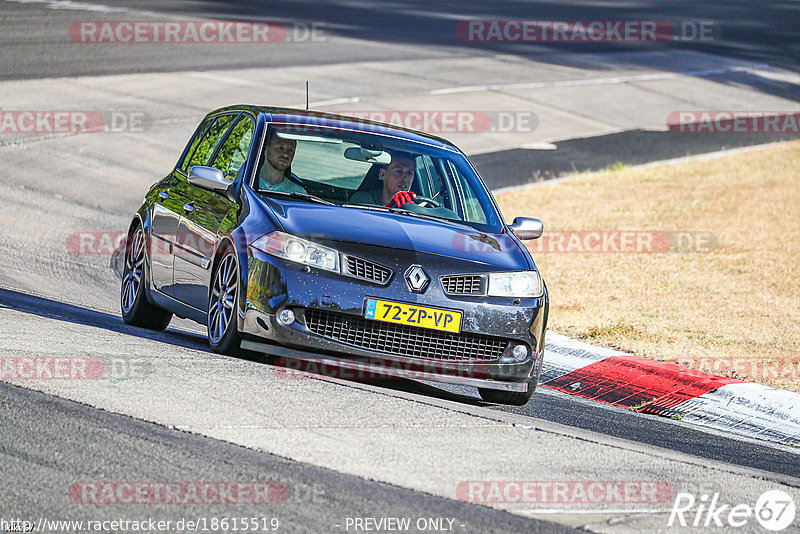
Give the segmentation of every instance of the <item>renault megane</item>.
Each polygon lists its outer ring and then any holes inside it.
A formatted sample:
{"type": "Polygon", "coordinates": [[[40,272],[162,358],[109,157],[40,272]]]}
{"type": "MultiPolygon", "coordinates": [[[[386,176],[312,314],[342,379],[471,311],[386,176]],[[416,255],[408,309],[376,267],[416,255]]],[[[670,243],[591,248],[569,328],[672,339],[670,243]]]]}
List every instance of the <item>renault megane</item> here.
{"type": "Polygon", "coordinates": [[[125,323],[153,329],[165,329],[174,314],[206,325],[211,349],[224,354],[246,349],[308,361],[323,361],[347,368],[366,366],[391,376],[420,377],[475,386],[485,401],[521,405],[532,397],[542,365],[548,309],[547,290],[531,256],[520,240],[539,238],[543,230],[540,220],[519,217],[507,226],[491,194],[465,155],[450,142],[424,133],[344,116],[279,108],[234,105],[209,113],[196,129],[171,173],[152,187],[130,225],[122,272],[121,307],[125,323]]]}

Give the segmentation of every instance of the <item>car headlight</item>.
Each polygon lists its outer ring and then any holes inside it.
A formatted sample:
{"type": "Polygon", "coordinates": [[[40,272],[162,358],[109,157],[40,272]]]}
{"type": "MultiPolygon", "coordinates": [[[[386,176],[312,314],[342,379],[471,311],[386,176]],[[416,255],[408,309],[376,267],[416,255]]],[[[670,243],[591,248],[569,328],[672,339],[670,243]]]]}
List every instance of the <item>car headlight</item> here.
{"type": "Polygon", "coordinates": [[[310,266],[335,272],[339,272],[339,254],[337,250],[317,244],[302,238],[278,231],[274,231],[261,237],[253,242],[251,246],[265,253],[310,266]]]}
{"type": "Polygon", "coordinates": [[[543,285],[538,271],[525,271],[521,272],[511,272],[489,273],[488,284],[488,296],[510,297],[533,298],[542,296],[543,292],[543,285]]]}

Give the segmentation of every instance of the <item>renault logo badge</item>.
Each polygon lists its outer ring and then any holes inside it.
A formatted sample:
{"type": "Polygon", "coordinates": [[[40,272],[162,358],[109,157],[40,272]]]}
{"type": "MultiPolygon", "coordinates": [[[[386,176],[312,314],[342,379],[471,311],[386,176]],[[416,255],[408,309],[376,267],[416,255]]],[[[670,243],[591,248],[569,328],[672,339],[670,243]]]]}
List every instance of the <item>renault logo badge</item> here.
{"type": "Polygon", "coordinates": [[[429,282],[429,278],[419,265],[412,265],[405,273],[405,278],[408,286],[411,291],[418,293],[422,292],[429,282]]]}

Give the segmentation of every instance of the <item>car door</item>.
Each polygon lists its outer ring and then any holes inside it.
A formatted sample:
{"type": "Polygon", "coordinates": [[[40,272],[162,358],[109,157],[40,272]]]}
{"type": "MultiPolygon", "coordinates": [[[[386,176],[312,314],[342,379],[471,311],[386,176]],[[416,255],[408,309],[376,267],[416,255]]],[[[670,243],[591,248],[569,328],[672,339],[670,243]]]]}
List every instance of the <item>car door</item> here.
{"type": "Polygon", "coordinates": [[[153,204],[151,216],[151,246],[150,250],[151,268],[151,278],[154,289],[174,297],[173,275],[174,251],[183,202],[180,197],[180,187],[181,179],[185,180],[183,169],[215,119],[209,118],[201,123],[185,149],[181,160],[171,174],[158,185],[157,196],[153,204]]]}
{"type": "MultiPolygon", "coordinates": [[[[223,195],[188,184],[189,200],[179,223],[179,234],[185,238],[183,245],[186,255],[176,258],[175,276],[177,285],[176,298],[198,309],[206,311],[211,273],[211,265],[221,224],[228,217],[234,218],[238,206],[223,195]]],[[[251,147],[255,126],[255,120],[247,114],[242,114],[230,130],[223,142],[217,148],[211,160],[207,165],[221,170],[226,178],[233,181],[246,161],[251,147]]]]}

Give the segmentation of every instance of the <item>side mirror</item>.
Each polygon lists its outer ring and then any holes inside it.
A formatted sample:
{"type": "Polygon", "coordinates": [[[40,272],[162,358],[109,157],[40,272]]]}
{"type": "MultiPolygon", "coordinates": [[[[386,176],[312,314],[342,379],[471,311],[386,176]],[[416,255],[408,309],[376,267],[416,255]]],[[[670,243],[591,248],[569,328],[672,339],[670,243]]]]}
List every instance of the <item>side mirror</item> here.
{"type": "Polygon", "coordinates": [[[543,230],[543,224],[541,220],[533,218],[521,217],[517,217],[509,227],[510,230],[521,240],[529,240],[541,237],[543,230]]]}
{"type": "Polygon", "coordinates": [[[221,171],[213,167],[201,166],[191,166],[188,176],[188,182],[193,185],[210,191],[219,193],[231,200],[231,191],[233,182],[226,179],[221,171]]]}

